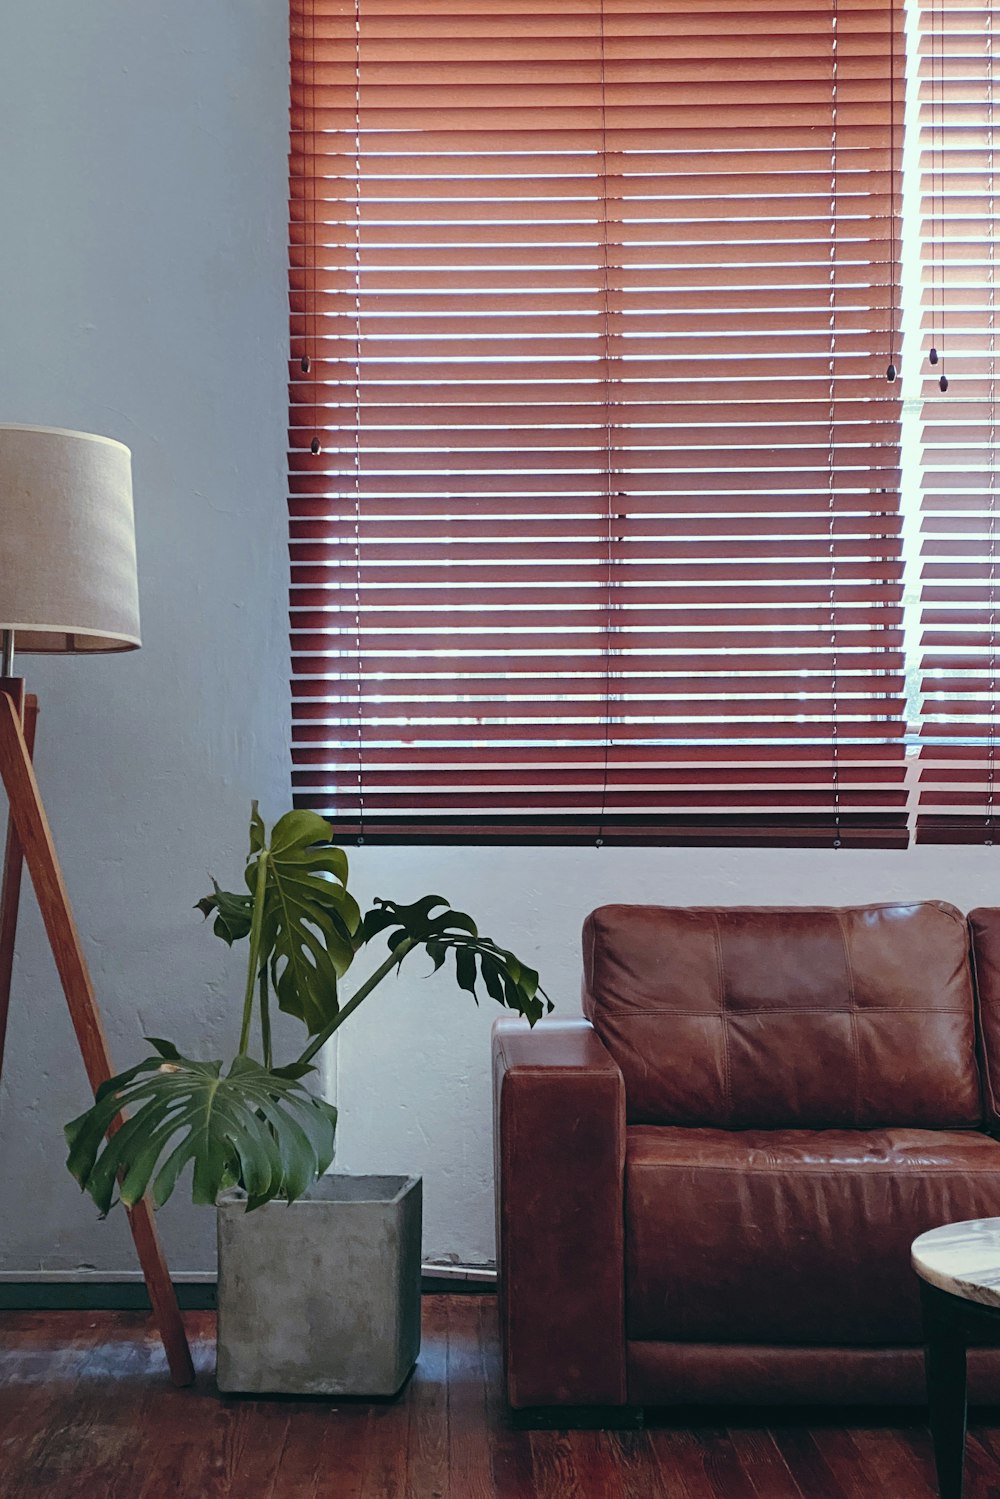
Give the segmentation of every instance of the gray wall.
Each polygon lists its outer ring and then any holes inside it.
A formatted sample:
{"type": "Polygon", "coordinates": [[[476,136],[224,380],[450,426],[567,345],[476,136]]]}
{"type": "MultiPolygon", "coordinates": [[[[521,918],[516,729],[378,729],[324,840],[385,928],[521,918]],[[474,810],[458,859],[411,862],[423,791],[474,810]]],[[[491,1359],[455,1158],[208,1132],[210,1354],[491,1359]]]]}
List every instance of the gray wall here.
{"type": "MultiPolygon", "coordinates": [[[[237,869],[251,794],[274,816],[288,803],[284,476],[285,0],[5,0],[0,26],[0,265],[0,419],[77,427],[113,435],[133,446],[145,648],[129,658],[26,664],[44,703],[38,761],[43,785],[117,1059],[137,1059],[143,1033],[165,1034],[210,1056],[233,1050],[239,970],[190,912],[210,870],[226,877],[237,869]]],[[[484,928],[536,962],[561,1010],[577,1009],[580,921],[599,901],[839,901],[940,896],[965,908],[1000,898],[996,849],[853,853],[633,850],[364,850],[352,856],[359,896],[406,899],[436,889],[479,915],[484,928]]],[[[341,1108],[340,1164],[351,1170],[417,1170],[425,1175],[427,1257],[485,1261],[493,1255],[487,1053],[491,1008],[478,1009],[417,958],[354,1018],[328,1071],[341,1108]]],[[[0,1095],[0,1272],[133,1267],[121,1215],[102,1225],[64,1172],[60,1125],[85,1104],[85,1083],[38,920],[29,901],[18,956],[7,1074],[0,1095]]],[[[175,1270],[213,1267],[213,1215],[172,1202],[162,1220],[175,1270]]]]}
{"type": "MultiPolygon", "coordinates": [[[[273,814],[287,804],[286,530],[283,471],[285,379],[286,9],[279,0],[6,0],[0,16],[0,267],[0,420],[80,428],[114,436],[132,447],[144,647],[128,657],[19,662],[42,699],[37,767],[117,1060],[138,1059],[143,1033],[163,1034],[218,1054],[232,1047],[232,1010],[241,975],[191,909],[212,872],[236,871],[252,794],[273,814]]],[[[19,946],[6,1072],[0,1094],[0,1269],[132,1266],[122,1214],[102,1225],[64,1170],[61,1125],[87,1102],[85,1080],[33,902],[28,899],[19,946]]],[[[174,1264],[185,1269],[211,1264],[213,1215],[171,1206],[162,1217],[174,1264]]]]}

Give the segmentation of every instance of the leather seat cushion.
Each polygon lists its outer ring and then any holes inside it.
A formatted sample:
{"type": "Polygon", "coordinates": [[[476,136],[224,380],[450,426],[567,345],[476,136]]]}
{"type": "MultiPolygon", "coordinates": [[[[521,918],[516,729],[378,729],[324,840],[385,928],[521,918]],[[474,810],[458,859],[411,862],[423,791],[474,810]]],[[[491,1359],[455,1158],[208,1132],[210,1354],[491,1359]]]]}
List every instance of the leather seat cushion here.
{"type": "Polygon", "coordinates": [[[862,1346],[917,1344],[922,1340],[917,1280],[908,1263],[913,1237],[943,1223],[1000,1215],[1000,1143],[981,1133],[892,1128],[873,1131],[747,1130],[646,1126],[628,1128],[626,1154],[626,1284],[629,1339],[807,1345],[817,1343],[862,1346]]]}

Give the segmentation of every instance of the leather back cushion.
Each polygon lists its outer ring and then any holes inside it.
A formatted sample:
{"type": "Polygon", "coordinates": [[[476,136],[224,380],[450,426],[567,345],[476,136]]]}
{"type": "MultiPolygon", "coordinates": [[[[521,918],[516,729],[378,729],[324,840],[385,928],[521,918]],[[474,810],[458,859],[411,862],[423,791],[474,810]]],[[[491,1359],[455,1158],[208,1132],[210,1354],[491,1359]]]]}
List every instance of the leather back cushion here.
{"type": "Polygon", "coordinates": [[[595,910],[584,925],[584,1009],[624,1074],[629,1122],[733,1127],[972,1126],[981,1122],[982,1110],[975,1046],[974,1000],[965,919],[949,904],[929,903],[841,908],[677,908],[613,905],[595,910]]]}

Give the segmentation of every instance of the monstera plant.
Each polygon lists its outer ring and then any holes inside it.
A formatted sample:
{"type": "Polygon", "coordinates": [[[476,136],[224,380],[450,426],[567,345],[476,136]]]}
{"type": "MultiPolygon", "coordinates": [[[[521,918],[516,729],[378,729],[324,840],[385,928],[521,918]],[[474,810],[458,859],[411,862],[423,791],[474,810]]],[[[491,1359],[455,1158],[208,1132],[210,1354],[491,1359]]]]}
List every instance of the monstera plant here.
{"type": "Polygon", "coordinates": [[[479,982],[491,997],[535,1023],[551,1005],[538,985],[538,975],[509,951],[479,934],[474,920],[433,894],[406,906],[382,899],[364,915],[347,887],[348,863],[344,850],[332,844],[332,826],[313,812],[295,810],[278,819],[267,841],[265,825],[253,803],[244,891],[215,890],[197,904],[227,945],[247,941],[248,956],[238,1054],[226,1070],[221,1062],[186,1058],[171,1042],[148,1037],[155,1054],[103,1084],[89,1109],[66,1127],[69,1169],[105,1215],[113,1204],[116,1185],[122,1203],[133,1205],[150,1189],[155,1206],[164,1204],[191,1162],[193,1202],[212,1205],[227,1188],[243,1187],[250,1210],[274,1199],[296,1200],[330,1167],[334,1152],[336,1109],[305,1086],[316,1053],[377,986],[417,948],[427,952],[436,970],[452,959],[458,985],[476,999],[479,982]],[[275,1066],[271,1022],[272,996],[281,1010],[302,1022],[310,1038],[298,1058],[275,1066]],[[389,952],[345,1002],[340,987],[359,954],[381,936],[389,952]],[[251,1055],[256,1017],[259,1055],[251,1055]],[[114,1128],[123,1111],[131,1115],[114,1128]]]}

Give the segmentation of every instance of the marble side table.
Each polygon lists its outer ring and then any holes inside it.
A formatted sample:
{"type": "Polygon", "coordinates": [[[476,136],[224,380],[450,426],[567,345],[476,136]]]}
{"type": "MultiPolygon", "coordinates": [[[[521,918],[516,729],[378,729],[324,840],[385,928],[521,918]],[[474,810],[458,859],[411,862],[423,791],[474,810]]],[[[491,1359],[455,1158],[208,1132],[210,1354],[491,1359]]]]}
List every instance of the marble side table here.
{"type": "Polygon", "coordinates": [[[967,1416],[966,1347],[970,1333],[1000,1344],[1000,1217],[949,1224],[922,1234],[912,1243],[911,1264],[920,1278],[926,1353],[926,1372],[930,1420],[941,1499],[962,1499],[967,1416]]]}

